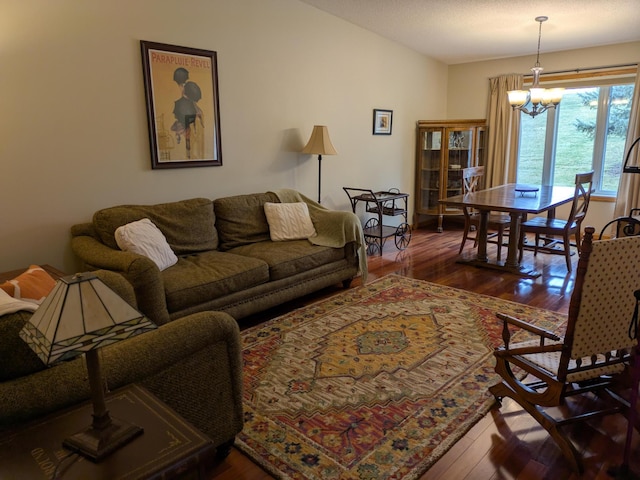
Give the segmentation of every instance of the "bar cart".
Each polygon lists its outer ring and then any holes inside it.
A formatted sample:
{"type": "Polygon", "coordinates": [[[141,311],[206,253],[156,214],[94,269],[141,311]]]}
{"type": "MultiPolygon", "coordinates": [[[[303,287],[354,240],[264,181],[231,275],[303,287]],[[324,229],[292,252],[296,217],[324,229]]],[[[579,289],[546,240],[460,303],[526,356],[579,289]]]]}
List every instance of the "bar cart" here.
{"type": "Polygon", "coordinates": [[[407,248],[411,239],[411,227],[407,222],[409,193],[400,193],[398,189],[374,192],[369,189],[342,187],[349,198],[354,214],[358,202],[365,202],[365,212],[376,214],[376,216],[368,219],[363,228],[364,237],[367,247],[367,253],[372,254],[378,251],[382,256],[382,249],[387,239],[393,236],[397,250],[403,250],[407,248]],[[383,225],[383,216],[402,216],[404,221],[397,226],[383,225]]]}

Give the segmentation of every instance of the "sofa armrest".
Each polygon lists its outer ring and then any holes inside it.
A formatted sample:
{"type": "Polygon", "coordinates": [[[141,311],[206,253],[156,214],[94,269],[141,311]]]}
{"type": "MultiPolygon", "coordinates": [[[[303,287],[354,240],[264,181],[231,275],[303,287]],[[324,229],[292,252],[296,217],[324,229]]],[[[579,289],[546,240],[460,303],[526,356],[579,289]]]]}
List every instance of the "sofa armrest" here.
{"type": "MultiPolygon", "coordinates": [[[[201,312],[174,321],[157,329],[101,349],[102,372],[109,389],[116,389],[131,383],[141,384],[202,431],[212,438],[216,446],[229,442],[242,429],[242,370],[240,337],[236,320],[223,312],[201,312]]],[[[14,427],[36,418],[90,399],[90,393],[84,357],[79,357],[33,374],[0,383],[0,429],[14,427]]]]}
{"type": "Polygon", "coordinates": [[[135,293],[138,309],[158,325],[162,325],[170,321],[164,291],[164,285],[160,270],[152,260],[142,255],[113,249],[103,244],[93,237],[86,235],[78,235],[71,238],[71,246],[73,251],[89,269],[100,269],[118,272],[124,276],[132,285],[135,293]]]}

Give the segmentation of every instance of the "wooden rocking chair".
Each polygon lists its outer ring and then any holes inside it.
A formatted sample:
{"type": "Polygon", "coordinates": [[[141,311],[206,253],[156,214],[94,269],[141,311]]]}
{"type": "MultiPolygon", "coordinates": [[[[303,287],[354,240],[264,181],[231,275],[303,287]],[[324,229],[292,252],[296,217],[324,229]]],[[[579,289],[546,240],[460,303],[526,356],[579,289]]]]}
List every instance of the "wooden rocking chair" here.
{"type": "MultiPolygon", "coordinates": [[[[503,380],[489,389],[499,403],[503,397],[509,397],[516,401],[547,430],[576,471],[583,472],[582,460],[576,448],[561,428],[568,424],[614,413],[628,414],[630,404],[611,390],[617,375],[623,372],[630,362],[637,343],[637,329],[630,328],[636,304],[633,292],[640,288],[640,236],[626,237],[602,241],[592,241],[594,228],[587,226],[580,256],[574,290],[571,297],[566,331],[563,339],[548,331],[503,314],[496,315],[503,320],[503,334],[504,346],[495,350],[496,370],[503,380]],[[564,405],[566,397],[594,392],[612,402],[604,402],[606,407],[571,417],[552,415],[546,408],[564,405]],[[510,326],[524,329],[538,336],[536,340],[510,344],[510,326]],[[526,383],[514,374],[513,367],[527,374],[526,383]]],[[[635,428],[640,431],[640,422],[634,421],[635,428]]]]}

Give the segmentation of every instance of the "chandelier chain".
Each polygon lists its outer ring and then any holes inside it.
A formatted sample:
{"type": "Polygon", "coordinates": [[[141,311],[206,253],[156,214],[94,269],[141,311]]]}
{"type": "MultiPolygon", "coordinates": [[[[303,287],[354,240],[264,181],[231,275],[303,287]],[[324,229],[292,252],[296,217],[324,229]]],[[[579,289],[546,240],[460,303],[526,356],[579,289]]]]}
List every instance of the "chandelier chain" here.
{"type": "Polygon", "coordinates": [[[539,58],[540,54],[541,36],[541,32],[542,24],[543,20],[539,20],[539,32],[537,48],[537,53],[536,62],[535,66],[538,67],[540,66],[539,58]]]}

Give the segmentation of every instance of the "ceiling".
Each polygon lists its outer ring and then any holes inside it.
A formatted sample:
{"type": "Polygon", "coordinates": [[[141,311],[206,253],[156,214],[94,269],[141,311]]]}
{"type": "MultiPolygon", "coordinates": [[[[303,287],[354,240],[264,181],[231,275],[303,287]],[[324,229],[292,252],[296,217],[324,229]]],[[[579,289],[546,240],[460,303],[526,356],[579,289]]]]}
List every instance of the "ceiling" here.
{"type": "Polygon", "coordinates": [[[445,63],[454,64],[534,54],[537,49],[539,24],[534,19],[538,16],[548,16],[549,20],[542,24],[541,53],[581,48],[636,41],[640,41],[640,0],[300,0],[306,3],[445,63]]]}

